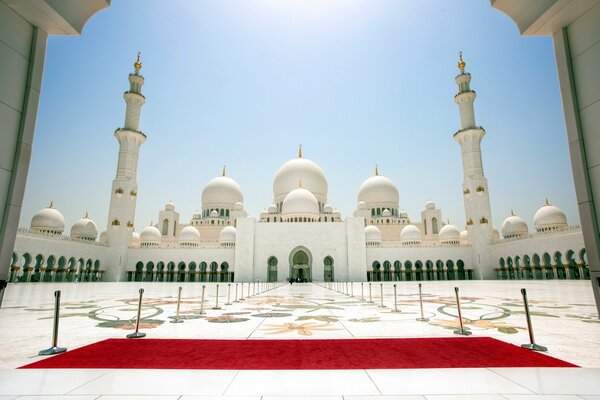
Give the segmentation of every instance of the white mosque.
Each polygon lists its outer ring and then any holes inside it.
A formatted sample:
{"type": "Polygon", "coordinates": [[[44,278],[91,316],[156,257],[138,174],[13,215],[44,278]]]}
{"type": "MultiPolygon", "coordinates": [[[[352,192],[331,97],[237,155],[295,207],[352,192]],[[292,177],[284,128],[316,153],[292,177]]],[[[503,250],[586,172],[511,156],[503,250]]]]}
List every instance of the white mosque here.
{"type": "Polygon", "coordinates": [[[139,234],[134,229],[138,191],[136,178],[139,149],[147,138],[139,126],[141,108],[144,104],[142,66],[138,55],[134,73],[129,75],[130,88],[124,95],[126,110],[124,127],[116,130],[115,135],[120,145],[116,176],[113,180],[107,229],[98,235],[97,224],[87,215],[73,224],[68,235],[65,231],[65,218],[52,204],[33,215],[30,227],[19,229],[11,263],[10,282],[110,281],[148,281],[231,282],[299,280],[304,281],[362,281],[484,279],[590,279],[581,227],[567,224],[565,213],[547,201],[535,214],[531,232],[527,222],[513,213],[503,221],[500,232],[493,227],[487,179],[484,175],[480,145],[486,130],[476,125],[473,105],[477,94],[470,88],[471,75],[467,72],[461,55],[458,66],[456,102],[459,108],[461,127],[453,136],[461,148],[464,178],[462,188],[467,223],[463,231],[443,219],[441,210],[430,200],[415,220],[400,208],[398,189],[392,181],[377,171],[358,188],[356,211],[345,218],[328,201],[328,181],[319,165],[303,156],[301,146],[297,157],[283,164],[274,177],[272,203],[256,219],[245,213],[242,187],[224,171],[205,185],[202,195],[202,211],[193,215],[190,221],[182,222],[174,204],[170,202],[158,214],[158,223],[144,228],[139,234]]]}

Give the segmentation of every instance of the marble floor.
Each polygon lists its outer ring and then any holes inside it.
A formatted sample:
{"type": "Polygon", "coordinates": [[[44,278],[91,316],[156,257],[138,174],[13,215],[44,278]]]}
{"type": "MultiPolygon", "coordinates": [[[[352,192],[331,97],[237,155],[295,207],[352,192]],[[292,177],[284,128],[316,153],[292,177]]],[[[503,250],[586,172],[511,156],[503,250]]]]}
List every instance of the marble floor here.
{"type": "Polygon", "coordinates": [[[337,291],[313,284],[279,284],[274,288],[244,284],[219,284],[219,309],[215,309],[217,284],[206,284],[205,303],[201,304],[202,283],[113,283],[17,284],[7,287],[0,316],[0,399],[204,399],[297,399],[409,400],[416,399],[509,399],[600,400],[600,325],[589,281],[438,281],[422,283],[424,312],[427,322],[415,321],[420,314],[417,282],[396,282],[397,313],[395,311],[394,282],[372,283],[369,297],[369,283],[337,284],[337,291]],[[537,343],[547,346],[549,355],[579,365],[585,368],[521,368],[288,371],[208,370],[18,370],[14,368],[39,360],[38,351],[50,346],[53,311],[53,292],[62,290],[59,345],[72,349],[108,338],[123,337],[133,330],[139,289],[145,289],[140,328],[150,338],[312,339],[403,337],[452,337],[458,323],[454,286],[459,286],[465,327],[476,336],[487,336],[515,344],[527,343],[528,339],[520,289],[527,288],[537,343]],[[183,323],[174,324],[178,289],[182,286],[180,313],[183,323]],[[201,307],[207,314],[198,315],[201,307]]]}

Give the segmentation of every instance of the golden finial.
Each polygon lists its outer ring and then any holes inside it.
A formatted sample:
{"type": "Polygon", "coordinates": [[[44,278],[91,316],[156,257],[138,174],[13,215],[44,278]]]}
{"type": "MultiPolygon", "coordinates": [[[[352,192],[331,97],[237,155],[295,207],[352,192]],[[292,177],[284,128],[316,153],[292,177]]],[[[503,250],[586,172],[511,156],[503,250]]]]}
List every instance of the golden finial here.
{"type": "Polygon", "coordinates": [[[84,219],[89,219],[89,215],[87,210],[84,217],[84,219]]]}
{"type": "Polygon", "coordinates": [[[462,70],[465,68],[466,64],[463,60],[462,55],[462,51],[459,51],[459,57],[458,68],[462,70]]]}
{"type": "Polygon", "coordinates": [[[549,202],[547,197],[546,196],[545,202],[545,206],[550,206],[551,204],[549,202]]]}
{"type": "Polygon", "coordinates": [[[138,51],[136,63],[135,61],[134,66],[136,70],[137,71],[138,71],[142,68],[141,57],[141,52],[138,51]]]}
{"type": "Polygon", "coordinates": [[[512,208],[511,211],[511,216],[515,216],[514,210],[512,208]]]}
{"type": "Polygon", "coordinates": [[[49,208],[54,208],[53,205],[53,201],[51,201],[48,207],[49,208]]]}
{"type": "Polygon", "coordinates": [[[302,144],[299,145],[298,158],[303,158],[302,149],[302,144]]]}
{"type": "Polygon", "coordinates": [[[224,164],[222,171],[222,176],[226,176],[226,167],[224,164]]]}
{"type": "Polygon", "coordinates": [[[375,170],[375,176],[378,176],[379,175],[378,166],[376,163],[375,170]]]}
{"type": "Polygon", "coordinates": [[[302,181],[300,177],[299,179],[298,188],[302,188],[302,181]]]}

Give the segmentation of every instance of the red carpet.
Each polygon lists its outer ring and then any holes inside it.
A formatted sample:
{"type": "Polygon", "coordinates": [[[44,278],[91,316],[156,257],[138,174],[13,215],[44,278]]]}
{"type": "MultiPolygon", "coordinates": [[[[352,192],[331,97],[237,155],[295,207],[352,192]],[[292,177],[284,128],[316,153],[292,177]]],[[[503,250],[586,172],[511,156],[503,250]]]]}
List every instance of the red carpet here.
{"type": "Polygon", "coordinates": [[[177,339],[108,339],[21,367],[26,368],[89,368],[190,369],[272,370],[279,369],[393,369],[410,368],[472,368],[495,367],[575,367],[575,365],[490,338],[473,338],[368,339],[302,340],[199,340],[177,339]]]}

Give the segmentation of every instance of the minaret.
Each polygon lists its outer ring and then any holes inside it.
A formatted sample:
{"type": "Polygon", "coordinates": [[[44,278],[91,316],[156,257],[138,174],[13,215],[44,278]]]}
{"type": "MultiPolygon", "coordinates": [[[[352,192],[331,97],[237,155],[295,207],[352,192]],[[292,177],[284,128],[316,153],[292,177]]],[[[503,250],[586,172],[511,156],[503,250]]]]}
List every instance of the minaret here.
{"type": "Polygon", "coordinates": [[[485,278],[492,277],[493,267],[486,260],[489,253],[488,246],[493,234],[493,229],[487,179],[484,175],[480,143],[485,134],[485,129],[477,126],[475,121],[474,104],[476,93],[470,88],[471,74],[465,71],[465,63],[462,58],[462,52],[459,52],[459,60],[458,64],[459,74],[454,78],[459,90],[454,99],[459,108],[461,129],[454,134],[454,139],[460,144],[463,167],[463,191],[466,221],[466,226],[471,244],[476,252],[476,262],[479,266],[480,276],[485,278]]]}
{"type": "Polygon", "coordinates": [[[141,108],[145,102],[145,97],[141,94],[141,89],[144,83],[144,79],[140,72],[142,65],[139,52],[134,66],[135,71],[128,76],[130,87],[123,95],[126,105],[125,122],[123,128],[118,128],[114,134],[119,143],[119,150],[116,176],[113,181],[108,218],[107,231],[107,237],[111,250],[111,265],[107,266],[107,279],[119,281],[125,279],[126,260],[127,252],[133,230],[137,195],[137,166],[140,146],[146,141],[146,135],[140,131],[140,114],[141,108]]]}

